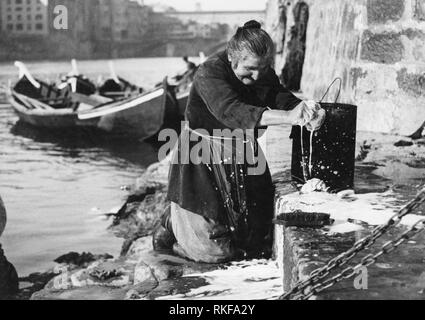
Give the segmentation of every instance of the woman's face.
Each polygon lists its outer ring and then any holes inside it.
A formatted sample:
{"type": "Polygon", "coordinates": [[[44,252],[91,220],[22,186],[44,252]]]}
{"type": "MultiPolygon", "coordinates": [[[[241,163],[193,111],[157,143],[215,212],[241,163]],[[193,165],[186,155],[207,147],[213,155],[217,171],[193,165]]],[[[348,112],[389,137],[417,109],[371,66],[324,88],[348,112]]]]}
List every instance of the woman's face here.
{"type": "Polygon", "coordinates": [[[238,79],[245,85],[252,85],[266,72],[269,65],[267,59],[261,58],[257,56],[248,53],[245,51],[241,53],[241,57],[236,61],[232,61],[231,57],[228,58],[231,63],[232,69],[238,79]]]}

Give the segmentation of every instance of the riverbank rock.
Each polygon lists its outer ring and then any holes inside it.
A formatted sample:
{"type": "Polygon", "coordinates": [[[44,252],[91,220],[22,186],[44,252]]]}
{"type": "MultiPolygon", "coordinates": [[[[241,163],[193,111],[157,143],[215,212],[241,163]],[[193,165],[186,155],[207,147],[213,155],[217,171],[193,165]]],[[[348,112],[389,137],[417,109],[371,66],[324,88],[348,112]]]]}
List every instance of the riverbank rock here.
{"type": "Polygon", "coordinates": [[[94,254],[84,252],[81,254],[75,252],[71,252],[69,253],[61,256],[54,260],[55,263],[62,264],[73,265],[76,267],[85,267],[87,266],[94,261],[111,259],[114,257],[108,254],[98,255],[92,255],[94,254]]]}
{"type": "Polygon", "coordinates": [[[38,273],[33,273],[25,277],[19,278],[19,293],[15,296],[16,300],[29,300],[33,294],[40,291],[44,289],[48,282],[56,276],[58,275],[57,272],[53,272],[56,270],[49,270],[43,273],[37,272],[38,273]]]}
{"type": "Polygon", "coordinates": [[[6,221],[7,217],[6,214],[6,209],[5,208],[2,200],[0,196],[0,237],[3,233],[6,225],[6,221]]]}
{"type": "Polygon", "coordinates": [[[115,236],[125,240],[122,248],[121,255],[125,255],[133,242],[137,239],[151,235],[153,231],[160,222],[162,216],[169,204],[166,198],[168,178],[168,171],[170,163],[170,159],[168,158],[149,167],[143,175],[137,181],[133,187],[125,203],[114,217],[113,222],[109,229],[112,231],[115,236]]]}
{"type": "Polygon", "coordinates": [[[191,279],[180,279],[192,273],[201,273],[217,269],[220,265],[201,264],[193,262],[171,255],[152,251],[152,237],[143,237],[134,241],[126,255],[115,259],[100,259],[77,267],[72,258],[71,264],[63,263],[54,269],[61,272],[50,279],[43,288],[31,296],[32,300],[76,299],[80,300],[139,299],[154,299],[159,296],[179,292],[185,288],[185,283],[191,279]],[[176,282],[180,285],[181,289],[175,290],[176,282]]]}
{"type": "MultiPolygon", "coordinates": [[[[12,264],[8,261],[4,254],[1,244],[0,245],[0,299],[8,299],[14,296],[18,291],[18,276],[16,270],[12,264]]],[[[0,237],[5,229],[6,223],[6,210],[3,203],[2,199],[0,197],[0,237]]]]}
{"type": "Polygon", "coordinates": [[[14,295],[18,293],[18,276],[16,270],[13,265],[9,262],[5,256],[0,244],[0,299],[11,299],[14,295]]]}

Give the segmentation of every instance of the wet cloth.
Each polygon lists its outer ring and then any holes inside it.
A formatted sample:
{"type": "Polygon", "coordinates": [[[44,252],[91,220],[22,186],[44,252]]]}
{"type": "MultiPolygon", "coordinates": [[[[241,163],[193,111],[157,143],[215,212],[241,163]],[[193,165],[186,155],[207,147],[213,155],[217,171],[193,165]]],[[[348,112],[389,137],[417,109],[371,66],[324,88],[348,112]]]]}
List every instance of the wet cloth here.
{"type": "MultiPolygon", "coordinates": [[[[223,185],[228,186],[227,192],[231,194],[233,209],[236,213],[234,216],[246,218],[245,228],[237,228],[236,232],[242,234],[237,237],[245,242],[237,245],[247,248],[258,247],[262,244],[269,233],[273,214],[274,190],[268,165],[264,165],[264,170],[255,175],[246,174],[250,165],[246,161],[236,168],[227,162],[218,167],[211,167],[202,162],[198,163],[191,161],[173,161],[170,167],[168,199],[186,211],[223,226],[229,227],[228,212],[228,207],[223,197],[223,185]],[[225,184],[217,180],[217,172],[221,172],[221,177],[226,176],[225,184]],[[238,194],[242,182],[245,196],[238,194]],[[231,174],[236,172],[242,173],[238,176],[231,174]],[[239,188],[235,178],[239,177],[239,188]]],[[[241,129],[245,132],[249,129],[256,129],[264,111],[268,108],[275,109],[291,109],[298,105],[301,101],[280,85],[278,78],[270,67],[266,73],[255,85],[246,86],[237,79],[232,70],[226,52],[221,52],[211,58],[197,70],[191,90],[185,115],[190,130],[202,129],[204,133],[214,137],[214,129],[241,129]]],[[[177,145],[176,154],[189,156],[194,147],[198,145],[198,141],[188,141],[177,145]]],[[[255,133],[254,138],[250,143],[245,145],[249,150],[246,154],[255,154],[257,158],[261,158],[262,151],[257,142],[255,133]]],[[[188,133],[184,129],[181,138],[188,133]]]]}
{"type": "Polygon", "coordinates": [[[212,220],[203,217],[182,208],[177,204],[171,202],[171,219],[172,229],[177,242],[174,246],[174,251],[179,255],[194,261],[209,263],[221,263],[231,260],[235,255],[235,248],[233,244],[231,235],[225,227],[212,220]]]}
{"type": "Polygon", "coordinates": [[[216,218],[208,218],[184,209],[174,202],[171,208],[171,218],[174,234],[180,247],[186,252],[185,256],[197,261],[210,262],[219,262],[230,259],[234,255],[235,247],[247,251],[253,248],[260,247],[261,243],[256,236],[257,232],[251,232],[258,229],[260,219],[253,224],[254,212],[248,217],[248,207],[251,203],[247,201],[246,186],[247,173],[250,166],[255,164],[255,149],[256,141],[249,137],[242,139],[211,136],[203,134],[186,127],[180,137],[179,145],[172,159],[172,163],[197,163],[201,163],[208,169],[210,177],[210,185],[216,190],[217,200],[221,202],[224,212],[216,218]],[[181,154],[177,150],[193,150],[193,137],[201,138],[204,149],[202,153],[192,153],[189,160],[189,153],[181,154]],[[188,134],[193,135],[189,140],[188,134]]]}

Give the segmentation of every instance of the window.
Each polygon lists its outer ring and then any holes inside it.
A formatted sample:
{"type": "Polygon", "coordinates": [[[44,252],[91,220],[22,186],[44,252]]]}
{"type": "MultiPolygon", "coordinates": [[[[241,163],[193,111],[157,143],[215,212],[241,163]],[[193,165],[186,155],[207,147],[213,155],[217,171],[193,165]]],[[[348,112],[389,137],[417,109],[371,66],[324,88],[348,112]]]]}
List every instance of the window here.
{"type": "Polygon", "coordinates": [[[7,21],[11,21],[12,19],[12,15],[8,15],[7,17],[7,21]]]}
{"type": "Polygon", "coordinates": [[[20,14],[16,16],[17,21],[22,21],[22,16],[20,14]]]}
{"type": "Polygon", "coordinates": [[[31,24],[27,24],[27,30],[30,31],[32,30],[32,25],[31,24]]]}
{"type": "Polygon", "coordinates": [[[17,32],[18,31],[22,31],[24,28],[23,24],[17,24],[16,27],[17,32]]]}
{"type": "Polygon", "coordinates": [[[43,30],[43,24],[39,23],[37,23],[36,26],[36,30],[43,30]]]}
{"type": "Polygon", "coordinates": [[[27,16],[27,20],[30,21],[32,20],[32,15],[28,14],[27,16]]]}
{"type": "Polygon", "coordinates": [[[109,37],[111,33],[111,29],[107,27],[103,27],[102,30],[102,34],[104,38],[108,38],[109,37]]]}
{"type": "Polygon", "coordinates": [[[21,0],[15,0],[15,4],[18,4],[16,5],[21,4],[24,2],[21,0]]]}
{"type": "Polygon", "coordinates": [[[14,27],[13,29],[13,24],[8,24],[7,27],[8,32],[9,31],[13,31],[14,27]]]}
{"type": "Polygon", "coordinates": [[[42,14],[38,14],[35,16],[35,20],[42,20],[43,19],[43,15],[42,14]]]}

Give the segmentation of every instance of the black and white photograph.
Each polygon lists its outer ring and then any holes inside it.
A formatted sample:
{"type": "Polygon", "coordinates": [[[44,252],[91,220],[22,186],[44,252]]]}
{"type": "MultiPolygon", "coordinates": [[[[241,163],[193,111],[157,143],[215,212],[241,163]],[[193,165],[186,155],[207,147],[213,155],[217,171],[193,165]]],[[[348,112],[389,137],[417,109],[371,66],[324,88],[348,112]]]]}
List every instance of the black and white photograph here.
{"type": "Polygon", "coordinates": [[[143,301],[149,304],[164,303],[153,312],[168,318],[218,318],[240,316],[249,319],[266,314],[269,303],[278,309],[293,300],[425,300],[425,0],[0,0],[0,300],[12,301],[45,300],[143,301]]]}

